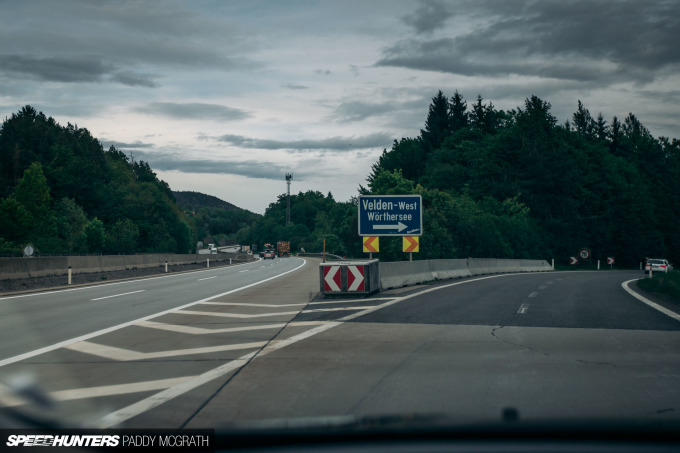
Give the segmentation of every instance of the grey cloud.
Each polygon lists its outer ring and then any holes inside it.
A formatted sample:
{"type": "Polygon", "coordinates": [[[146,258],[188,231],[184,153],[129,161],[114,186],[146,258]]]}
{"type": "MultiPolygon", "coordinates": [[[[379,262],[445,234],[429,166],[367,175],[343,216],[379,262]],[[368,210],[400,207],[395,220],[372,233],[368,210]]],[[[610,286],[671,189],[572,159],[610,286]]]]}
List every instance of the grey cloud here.
{"type": "Polygon", "coordinates": [[[372,117],[389,115],[393,116],[399,112],[404,111],[410,111],[421,108],[424,101],[426,106],[431,96],[413,100],[398,102],[389,101],[380,103],[378,102],[369,103],[364,101],[350,100],[345,101],[338,105],[329,118],[343,123],[361,121],[372,117]]]}
{"type": "Polygon", "coordinates": [[[159,115],[177,119],[196,120],[207,119],[229,121],[236,121],[248,118],[252,115],[246,111],[216,104],[200,103],[183,103],[155,102],[142,107],[137,108],[136,111],[151,115],[159,115]]]}
{"type": "Polygon", "coordinates": [[[111,79],[112,80],[119,83],[130,86],[139,86],[143,87],[154,88],[159,86],[155,81],[154,83],[153,77],[147,74],[141,74],[130,71],[120,71],[112,76],[111,79]]]}
{"type": "Polygon", "coordinates": [[[430,33],[437,29],[442,28],[447,20],[453,15],[451,4],[443,1],[436,0],[421,0],[419,8],[413,13],[404,17],[403,19],[405,23],[413,27],[418,34],[430,33]]]}
{"type": "Polygon", "coordinates": [[[104,62],[102,58],[93,56],[74,56],[42,57],[19,55],[0,55],[0,71],[28,77],[43,81],[74,83],[84,82],[97,83],[110,81],[130,86],[154,87],[158,86],[152,79],[150,75],[137,73],[130,71],[119,71],[114,65],[104,62]]]}
{"type": "MultiPolygon", "coordinates": [[[[496,77],[512,74],[547,77],[568,80],[599,82],[603,84],[624,81],[647,83],[655,79],[657,69],[677,68],[680,63],[680,55],[676,43],[680,41],[680,29],[675,21],[680,13],[680,3],[659,1],[588,2],[581,0],[571,2],[543,1],[513,4],[511,12],[505,2],[474,2],[475,15],[487,15],[486,25],[477,27],[474,31],[435,39],[406,39],[387,48],[376,66],[394,66],[422,70],[446,72],[470,76],[489,76],[496,77]],[[501,11],[497,10],[498,3],[504,4],[501,11]]],[[[474,7],[469,4],[461,11],[471,14],[468,9],[474,7]]]]}
{"type": "MultiPolygon", "coordinates": [[[[261,66],[248,58],[255,40],[237,24],[204,14],[182,2],[125,1],[119,2],[93,2],[73,0],[61,0],[57,8],[52,1],[35,0],[7,5],[7,17],[14,16],[22,20],[0,20],[0,54],[30,55],[43,60],[76,59],[84,57],[67,56],[77,51],[79,55],[97,55],[96,59],[119,70],[154,65],[169,67],[194,67],[234,70],[246,70],[261,66]]],[[[147,86],[151,83],[148,78],[130,78],[130,74],[115,75],[116,81],[135,86],[147,86]]],[[[103,72],[113,74],[112,67],[103,72]]],[[[103,74],[95,72],[95,79],[103,74]]],[[[51,76],[43,80],[56,80],[51,76]]]]}
{"type": "Polygon", "coordinates": [[[104,139],[99,139],[104,149],[108,150],[112,145],[119,150],[140,149],[153,148],[155,145],[151,143],[145,143],[138,141],[131,143],[120,142],[112,140],[104,139]]]}
{"type": "Polygon", "coordinates": [[[292,90],[302,90],[309,89],[309,87],[308,86],[295,84],[289,83],[290,84],[285,84],[281,86],[292,90]]]}
{"type": "Polygon", "coordinates": [[[217,138],[218,141],[243,148],[273,150],[306,151],[312,150],[317,151],[334,151],[338,152],[351,151],[359,149],[384,147],[389,145],[393,139],[388,134],[382,133],[377,133],[358,137],[339,137],[339,136],[323,139],[312,139],[287,141],[266,139],[251,138],[238,135],[231,135],[227,134],[217,138]]]}
{"type": "Polygon", "coordinates": [[[275,163],[251,160],[243,161],[204,160],[192,159],[184,159],[181,155],[167,154],[160,152],[148,152],[140,151],[135,153],[135,158],[147,161],[153,170],[164,171],[178,171],[184,173],[199,173],[216,174],[237,175],[246,177],[273,180],[280,180],[286,172],[294,172],[296,180],[304,180],[313,176],[317,177],[326,174],[318,165],[302,165],[292,168],[275,163]]]}
{"type": "Polygon", "coordinates": [[[50,57],[42,58],[33,56],[13,55],[0,55],[0,71],[18,74],[35,78],[46,81],[71,82],[97,82],[102,80],[103,76],[111,72],[114,68],[110,65],[103,62],[100,58],[76,56],[64,57],[50,57]]]}

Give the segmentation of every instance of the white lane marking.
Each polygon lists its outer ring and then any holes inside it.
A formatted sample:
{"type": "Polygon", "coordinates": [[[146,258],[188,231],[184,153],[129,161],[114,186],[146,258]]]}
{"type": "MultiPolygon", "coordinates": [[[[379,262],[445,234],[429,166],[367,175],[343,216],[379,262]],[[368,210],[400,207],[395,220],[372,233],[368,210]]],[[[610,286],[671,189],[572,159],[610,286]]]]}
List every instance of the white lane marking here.
{"type": "Polygon", "coordinates": [[[199,279],[196,281],[201,281],[215,278],[218,276],[211,276],[213,277],[208,277],[199,279]]]}
{"type": "Polygon", "coordinates": [[[538,294],[538,292],[533,292],[531,293],[530,293],[528,297],[531,298],[535,298],[538,294]]]}
{"type": "MultiPolygon", "coordinates": [[[[546,285],[542,285],[537,288],[540,290],[542,290],[547,288],[547,286],[546,285]]],[[[561,280],[563,279],[559,279],[557,280],[561,280]]]]}
{"type": "Polygon", "coordinates": [[[276,316],[281,316],[285,315],[298,314],[300,311],[279,312],[275,312],[256,314],[223,313],[217,312],[194,311],[188,310],[177,310],[172,313],[179,314],[199,315],[204,316],[222,317],[231,318],[244,318],[242,319],[251,318],[261,317],[276,316]]]}
{"type": "Polygon", "coordinates": [[[101,284],[94,284],[90,286],[84,286],[75,288],[52,290],[27,294],[23,294],[12,296],[0,297],[0,301],[18,298],[33,297],[53,294],[92,289],[96,289],[109,286],[135,283],[144,281],[168,278],[174,278],[186,276],[186,274],[195,273],[213,272],[226,270],[230,270],[235,266],[242,266],[255,263],[242,263],[229,266],[223,266],[210,269],[197,270],[165,275],[121,281],[101,284]]]}
{"type": "Polygon", "coordinates": [[[217,352],[246,349],[259,348],[263,347],[268,342],[256,342],[215,346],[189,349],[184,349],[154,352],[146,353],[84,341],[64,347],[66,349],[118,361],[128,361],[191,355],[203,354],[217,352]]]}
{"type": "MultiPolygon", "coordinates": [[[[53,400],[60,401],[67,401],[101,397],[153,391],[166,389],[183,383],[197,376],[186,376],[181,377],[131,383],[73,389],[50,392],[49,395],[53,400]]],[[[19,398],[13,398],[4,406],[18,406],[26,404],[30,404],[30,402],[19,398]]]]}
{"type": "Polygon", "coordinates": [[[213,305],[236,306],[241,306],[258,307],[275,308],[282,307],[303,306],[307,305],[306,303],[288,304],[279,304],[281,305],[273,304],[264,304],[246,303],[224,302],[202,302],[201,305],[213,305]]]}
{"type": "Polygon", "coordinates": [[[328,321],[307,321],[287,323],[280,323],[227,328],[211,329],[197,327],[159,323],[151,321],[142,321],[138,326],[181,333],[197,335],[205,335],[221,333],[226,333],[247,331],[256,330],[279,329],[288,325],[289,327],[312,326],[326,324],[328,321]]]}
{"type": "Polygon", "coordinates": [[[77,337],[69,339],[38,349],[1,360],[0,361],[0,367],[52,351],[72,344],[77,342],[86,340],[130,326],[137,324],[142,321],[146,321],[158,317],[207,301],[253,287],[275,279],[296,271],[307,264],[306,259],[298,258],[302,260],[302,264],[293,269],[281,273],[275,276],[216,295],[180,306],[133,320],[77,337]]]}
{"type": "Polygon", "coordinates": [[[526,303],[525,303],[523,304],[522,304],[517,312],[519,314],[523,314],[527,312],[529,308],[530,304],[526,303]]]}
{"type": "Polygon", "coordinates": [[[323,308],[304,310],[300,313],[307,313],[328,312],[341,311],[362,310],[367,309],[373,306],[353,306],[351,307],[343,307],[327,308],[323,308]]]}
{"type": "Polygon", "coordinates": [[[106,299],[113,298],[136,293],[144,292],[147,290],[137,290],[139,291],[135,291],[124,293],[114,295],[106,296],[98,298],[91,299],[91,301],[96,301],[106,299]]]}
{"type": "Polygon", "coordinates": [[[391,300],[395,297],[384,297],[382,298],[375,298],[365,299],[367,298],[359,299],[339,299],[323,301],[315,302],[311,302],[307,305],[337,304],[342,303],[366,303],[367,301],[371,301],[391,300]]]}
{"type": "Polygon", "coordinates": [[[246,270],[242,270],[238,272],[240,273],[249,272],[249,270],[247,269],[246,270]]]}
{"type": "Polygon", "coordinates": [[[279,341],[266,347],[259,352],[250,353],[219,367],[209,371],[185,383],[173,387],[126,407],[105,416],[97,422],[96,426],[103,428],[109,428],[114,427],[127,420],[154,408],[204,384],[240,368],[247,364],[250,360],[256,356],[260,357],[266,354],[280,349],[340,325],[345,321],[351,320],[405,300],[431,292],[458,285],[493,278],[516,276],[524,274],[501,274],[497,275],[477,278],[431,288],[405,296],[389,300],[389,301],[361,312],[346,316],[337,321],[324,324],[284,340],[279,341]]]}
{"type": "Polygon", "coordinates": [[[260,357],[330,329],[343,323],[337,322],[332,322],[313,328],[302,333],[268,346],[257,352],[250,353],[219,367],[202,374],[191,380],[167,389],[138,402],[107,415],[100,419],[95,425],[101,428],[109,428],[114,427],[127,420],[156,407],[204,384],[225,375],[242,367],[256,356],[260,357]]]}
{"type": "Polygon", "coordinates": [[[630,289],[628,285],[631,282],[639,280],[638,278],[621,283],[624,290],[625,290],[634,297],[651,307],[657,310],[678,321],[680,321],[680,315],[666,308],[661,306],[630,289]]]}

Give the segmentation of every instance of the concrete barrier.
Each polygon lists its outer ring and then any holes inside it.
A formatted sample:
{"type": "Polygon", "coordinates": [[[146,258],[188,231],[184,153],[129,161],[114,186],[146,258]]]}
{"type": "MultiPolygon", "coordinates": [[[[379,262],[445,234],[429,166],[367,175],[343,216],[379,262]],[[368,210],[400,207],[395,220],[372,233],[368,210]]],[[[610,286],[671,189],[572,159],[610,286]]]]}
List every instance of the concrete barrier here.
{"type": "Polygon", "coordinates": [[[544,260],[527,260],[480,258],[463,259],[429,260],[407,262],[390,262],[380,263],[381,290],[413,285],[430,281],[490,274],[529,272],[538,272],[553,271],[549,263],[544,260]]]}
{"type": "Polygon", "coordinates": [[[230,254],[205,255],[185,254],[146,254],[142,255],[118,255],[84,256],[35,257],[29,258],[0,258],[0,280],[18,279],[58,275],[67,275],[70,265],[73,274],[100,272],[141,268],[162,267],[167,260],[169,265],[175,265],[205,263],[208,256],[211,262],[227,261],[234,256],[230,254]]]}
{"type": "Polygon", "coordinates": [[[545,260],[520,260],[520,266],[522,272],[538,272],[553,271],[552,266],[545,260]]]}
{"type": "Polygon", "coordinates": [[[435,278],[430,270],[429,261],[384,262],[380,262],[380,274],[381,288],[386,289],[413,285],[424,282],[434,280],[435,278]]]}
{"type": "Polygon", "coordinates": [[[467,265],[467,259],[443,259],[439,260],[429,260],[429,266],[433,279],[442,280],[446,279],[468,277],[472,275],[467,265]]]}

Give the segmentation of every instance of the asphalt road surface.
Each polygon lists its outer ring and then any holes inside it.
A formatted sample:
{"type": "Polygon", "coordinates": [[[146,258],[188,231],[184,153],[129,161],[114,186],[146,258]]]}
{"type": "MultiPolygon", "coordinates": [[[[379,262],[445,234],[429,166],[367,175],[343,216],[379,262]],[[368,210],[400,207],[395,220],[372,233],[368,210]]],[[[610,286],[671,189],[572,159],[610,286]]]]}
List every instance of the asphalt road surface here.
{"type": "Polygon", "coordinates": [[[639,272],[557,272],[485,276],[393,290],[363,299],[326,299],[316,296],[319,288],[318,260],[290,258],[243,266],[235,275],[233,268],[193,275],[177,287],[168,279],[120,285],[111,293],[76,291],[22,299],[0,299],[0,324],[3,340],[0,374],[0,404],[22,410],[36,410],[15,390],[34,381],[57,403],[53,410],[43,409],[40,415],[102,427],[222,427],[234,422],[346,415],[443,414],[466,421],[499,419],[502,409],[513,406],[523,419],[586,417],[647,419],[678,418],[680,407],[680,321],[645,304],[625,291],[621,283],[641,277],[639,272]],[[50,309],[50,315],[38,316],[41,309],[50,309]]]}

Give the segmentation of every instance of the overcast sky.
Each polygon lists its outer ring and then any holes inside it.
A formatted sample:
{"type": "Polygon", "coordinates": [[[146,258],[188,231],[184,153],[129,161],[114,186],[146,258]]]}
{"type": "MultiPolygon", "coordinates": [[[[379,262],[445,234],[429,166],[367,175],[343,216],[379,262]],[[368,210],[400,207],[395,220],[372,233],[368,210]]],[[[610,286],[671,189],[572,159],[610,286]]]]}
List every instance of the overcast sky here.
{"type": "Polygon", "coordinates": [[[510,0],[403,1],[399,0],[317,1],[297,0],[187,1],[0,0],[0,115],[4,119],[28,103],[64,125],[70,122],[86,128],[107,147],[111,145],[146,162],[175,190],[194,190],[215,196],[260,214],[285,190],[285,173],[293,173],[292,192],[319,190],[343,202],[355,195],[384,147],[390,149],[394,139],[419,135],[432,97],[441,89],[448,97],[458,90],[471,105],[479,94],[500,109],[514,109],[534,94],[551,103],[553,112],[561,123],[570,118],[580,98],[594,117],[601,112],[607,120],[633,112],[655,136],[680,137],[680,1],[510,0]]]}

